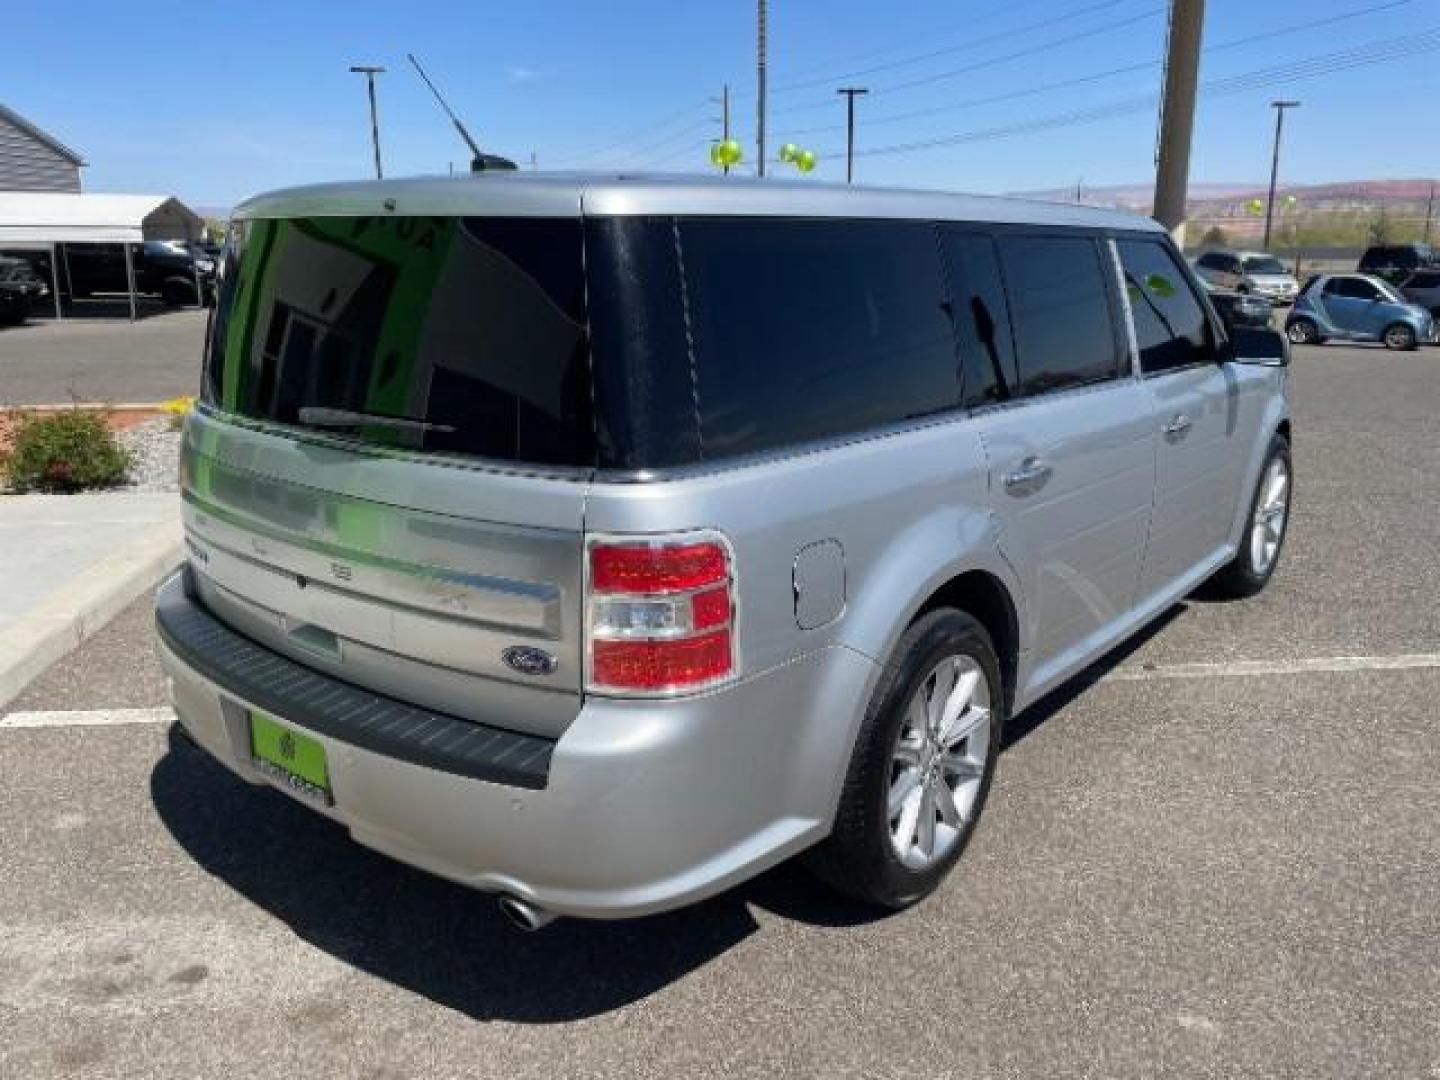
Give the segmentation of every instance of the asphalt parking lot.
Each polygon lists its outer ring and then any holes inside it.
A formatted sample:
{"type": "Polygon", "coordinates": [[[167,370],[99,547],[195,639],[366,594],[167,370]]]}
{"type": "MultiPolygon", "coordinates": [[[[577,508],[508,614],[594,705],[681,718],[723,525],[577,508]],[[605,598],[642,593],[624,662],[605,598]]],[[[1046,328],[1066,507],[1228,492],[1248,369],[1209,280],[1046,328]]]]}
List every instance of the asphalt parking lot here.
{"type": "Polygon", "coordinates": [[[36,317],[18,326],[0,329],[0,407],[64,404],[74,401],[107,404],[161,401],[198,392],[198,376],[203,338],[208,312],[198,309],[162,310],[148,304],[146,316],[132,324],[122,316],[111,318],[69,318],[60,322],[36,317]]]}
{"type": "Polygon", "coordinates": [[[511,931],[488,899],[406,869],[349,842],[341,831],[274,791],[248,787],[173,736],[157,711],[165,700],[144,604],[135,606],[13,702],[0,733],[0,1076],[163,1077],[755,1076],[1440,1077],[1440,453],[1440,350],[1298,349],[1294,365],[1296,501],[1285,561],[1267,593],[1243,604],[1186,602],[1083,682],[1071,685],[1013,721],[986,818],[964,861],[940,893],[913,911],[879,921],[831,899],[789,866],[693,909],[630,923],[559,922],[537,936],[511,931]]]}

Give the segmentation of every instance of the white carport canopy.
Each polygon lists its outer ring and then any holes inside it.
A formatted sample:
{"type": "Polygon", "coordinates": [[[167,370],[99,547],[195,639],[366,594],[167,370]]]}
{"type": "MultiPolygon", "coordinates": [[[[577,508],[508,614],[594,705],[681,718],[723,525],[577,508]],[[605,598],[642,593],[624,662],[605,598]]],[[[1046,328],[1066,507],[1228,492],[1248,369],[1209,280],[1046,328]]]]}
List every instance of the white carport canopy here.
{"type": "Polygon", "coordinates": [[[159,195],[19,192],[0,194],[0,244],[107,243],[136,243],[148,240],[197,240],[202,237],[205,220],[174,197],[159,195]]]}
{"type": "MultiPolygon", "coordinates": [[[[56,317],[61,317],[55,245],[78,243],[124,243],[132,322],[135,317],[136,301],[131,245],[148,240],[198,240],[203,236],[205,220],[173,196],[136,194],[0,192],[0,246],[50,249],[56,317]]],[[[196,286],[198,302],[200,287],[197,277],[196,286]]]]}

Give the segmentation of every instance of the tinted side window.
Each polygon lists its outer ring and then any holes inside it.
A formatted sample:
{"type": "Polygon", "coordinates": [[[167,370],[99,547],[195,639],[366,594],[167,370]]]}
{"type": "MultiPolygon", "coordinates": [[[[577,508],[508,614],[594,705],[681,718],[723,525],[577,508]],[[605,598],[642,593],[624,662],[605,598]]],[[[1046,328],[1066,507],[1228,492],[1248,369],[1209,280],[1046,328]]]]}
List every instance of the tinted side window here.
{"type": "Polygon", "coordinates": [[[1116,341],[1101,257],[1095,242],[1088,237],[1037,237],[1010,236],[999,239],[1015,335],[1021,388],[1027,395],[1113,378],[1120,373],[1121,352],[1116,341]]]}
{"type": "Polygon", "coordinates": [[[952,317],[959,340],[964,371],[964,397],[966,405],[980,405],[1008,399],[1018,391],[1018,378],[1008,309],[994,240],[988,235],[942,229],[942,250],[945,258],[952,317]]]}
{"type": "Polygon", "coordinates": [[[713,458],[858,431],[959,406],[959,382],[953,335],[943,305],[942,283],[934,226],[921,222],[682,219],[679,226],[695,371],[702,455],[713,458]]]}
{"type": "Polygon", "coordinates": [[[1220,270],[1225,268],[1226,261],[1225,256],[1213,253],[1202,256],[1198,261],[1198,265],[1210,269],[1220,270]]]}
{"type": "Polygon", "coordinates": [[[1168,250],[1159,242],[1126,240],[1118,244],[1140,355],[1142,370],[1149,373],[1213,360],[1208,322],[1186,279],[1168,250]]]}
{"type": "Polygon", "coordinates": [[[1374,287],[1367,282],[1357,278],[1333,278],[1327,284],[1324,291],[1329,295],[1367,300],[1376,298],[1378,294],[1374,287]]]}

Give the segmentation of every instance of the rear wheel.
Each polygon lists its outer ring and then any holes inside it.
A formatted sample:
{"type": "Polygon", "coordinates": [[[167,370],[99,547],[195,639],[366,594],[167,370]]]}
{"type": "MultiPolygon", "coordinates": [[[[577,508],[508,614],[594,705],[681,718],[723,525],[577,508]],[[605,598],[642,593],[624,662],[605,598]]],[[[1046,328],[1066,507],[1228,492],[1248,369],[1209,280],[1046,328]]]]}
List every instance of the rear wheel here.
{"type": "Polygon", "coordinates": [[[1285,329],[1289,340],[1294,344],[1316,344],[1321,343],[1317,325],[1307,318],[1292,318],[1285,329]]]}
{"type": "Polygon", "coordinates": [[[992,780],[1004,720],[1005,700],[998,659],[988,633],[975,617],[945,607],[924,615],[907,629],[872,698],[858,736],[831,835],[806,857],[811,868],[832,887],[865,902],[896,910],[910,905],[932,892],[957,861],[974,831],[992,780]]]}
{"type": "Polygon", "coordinates": [[[1240,549],[1234,559],[1217,573],[1208,583],[1212,592],[1228,598],[1245,598],[1259,593],[1267,584],[1278,564],[1288,527],[1292,487],[1292,465],[1288,441],[1277,433],[1272,439],[1268,455],[1253,497],[1247,528],[1242,537],[1240,549]]]}
{"type": "Polygon", "coordinates": [[[1417,338],[1414,329],[1405,323],[1396,322],[1387,327],[1382,335],[1382,339],[1387,348],[1398,350],[1410,350],[1416,348],[1417,338]]]}

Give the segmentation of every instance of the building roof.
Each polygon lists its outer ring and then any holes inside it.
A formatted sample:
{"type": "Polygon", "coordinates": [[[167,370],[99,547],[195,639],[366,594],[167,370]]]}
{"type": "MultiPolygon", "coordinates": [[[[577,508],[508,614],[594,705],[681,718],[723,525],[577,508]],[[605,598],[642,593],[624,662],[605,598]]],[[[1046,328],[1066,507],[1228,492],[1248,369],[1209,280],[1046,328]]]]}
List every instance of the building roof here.
{"type": "Polygon", "coordinates": [[[198,239],[204,230],[204,219],[173,197],[163,195],[0,192],[0,243],[10,244],[71,242],[86,243],[137,242],[154,239],[198,239]]]}
{"type": "Polygon", "coordinates": [[[393,213],[398,215],[623,216],[657,214],[737,216],[766,215],[801,217],[880,218],[996,222],[1156,231],[1162,228],[1151,219],[1119,211],[1056,202],[783,179],[655,174],[494,171],[453,177],[429,177],[297,187],[257,196],[235,208],[236,217],[354,216],[393,213]]]}
{"type": "Polygon", "coordinates": [[[83,167],[86,163],[80,155],[12,109],[0,102],[0,118],[23,131],[75,165],[83,167]]]}

